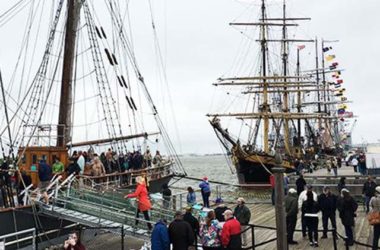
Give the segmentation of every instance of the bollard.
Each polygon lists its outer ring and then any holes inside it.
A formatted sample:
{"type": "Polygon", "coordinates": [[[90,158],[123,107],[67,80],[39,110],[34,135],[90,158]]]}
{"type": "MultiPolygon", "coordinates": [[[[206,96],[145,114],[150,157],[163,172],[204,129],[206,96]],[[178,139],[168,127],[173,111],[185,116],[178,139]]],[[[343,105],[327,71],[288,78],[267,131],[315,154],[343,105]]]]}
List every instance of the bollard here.
{"type": "Polygon", "coordinates": [[[284,202],[284,192],[283,181],[285,169],[282,166],[282,159],[279,153],[276,152],[275,158],[276,166],[272,168],[272,173],[274,174],[275,180],[275,213],[276,217],[277,249],[288,249],[287,238],[286,222],[284,202]]]}

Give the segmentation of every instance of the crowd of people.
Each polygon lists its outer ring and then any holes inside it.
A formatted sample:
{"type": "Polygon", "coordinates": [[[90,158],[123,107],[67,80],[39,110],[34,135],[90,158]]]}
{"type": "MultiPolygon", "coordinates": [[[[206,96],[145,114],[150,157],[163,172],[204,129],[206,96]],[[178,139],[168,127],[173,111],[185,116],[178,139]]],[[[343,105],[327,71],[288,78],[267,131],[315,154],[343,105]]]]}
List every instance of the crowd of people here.
{"type": "Polygon", "coordinates": [[[243,198],[238,198],[236,206],[233,211],[221,203],[216,209],[208,209],[205,217],[199,216],[197,219],[192,213],[192,207],[187,207],[185,213],[178,211],[175,214],[174,220],[170,223],[163,219],[158,221],[154,226],[151,237],[151,245],[153,250],[169,250],[172,245],[172,250],[180,250],[187,249],[192,246],[201,245],[204,250],[213,249],[229,249],[233,250],[242,249],[243,246],[247,246],[247,232],[246,227],[250,220],[251,214],[249,209],[245,206],[245,202],[243,198]],[[217,209],[223,207],[223,209],[217,209]]]}
{"type": "Polygon", "coordinates": [[[103,176],[107,174],[137,170],[148,168],[161,166],[163,162],[163,158],[158,150],[153,158],[148,148],[143,155],[139,150],[132,152],[128,152],[126,155],[122,154],[118,154],[110,149],[104,152],[99,155],[91,150],[87,151],[74,151],[70,158],[66,167],[58,157],[54,157],[52,166],[49,165],[45,159],[40,159],[38,166],[38,175],[40,180],[39,185],[41,189],[46,188],[51,179],[54,175],[66,173],[68,176],[72,174],[99,177],[103,176]]]}
{"type": "MultiPolygon", "coordinates": [[[[228,208],[221,199],[217,199],[217,207],[214,209],[210,209],[208,200],[211,193],[211,189],[207,178],[203,178],[203,180],[200,184],[203,200],[202,211],[207,213],[199,213],[197,217],[193,215],[193,208],[196,204],[196,196],[192,187],[188,187],[187,201],[188,207],[183,211],[177,211],[173,219],[170,223],[165,219],[160,219],[152,228],[149,212],[152,206],[149,197],[144,178],[136,177],[137,186],[135,192],[125,195],[124,199],[136,198],[137,203],[136,224],[140,222],[139,214],[143,213],[148,228],[151,232],[151,245],[153,250],[169,250],[171,246],[175,250],[180,250],[187,249],[191,246],[196,246],[198,243],[202,245],[203,249],[229,249],[234,250],[240,249],[248,243],[247,236],[248,226],[251,216],[250,210],[246,207],[244,198],[238,198],[235,209],[228,208]]],[[[170,196],[171,192],[167,185],[164,185],[162,190],[163,200],[163,207],[166,208],[168,200],[164,196],[170,196]]]]}
{"type": "MultiPolygon", "coordinates": [[[[110,148],[105,152],[103,152],[99,155],[89,150],[88,152],[84,151],[74,151],[69,160],[70,164],[67,168],[68,174],[74,173],[93,176],[99,176],[116,172],[122,172],[132,170],[137,170],[152,167],[161,166],[163,159],[159,151],[157,150],[153,158],[149,148],[143,154],[138,150],[124,154],[122,153],[118,154],[110,148]]],[[[54,173],[62,172],[64,168],[63,164],[56,158],[52,168],[54,173]]]]}
{"type": "MultiPolygon", "coordinates": [[[[338,194],[335,194],[331,191],[330,186],[325,186],[322,193],[318,195],[313,189],[312,185],[307,184],[302,174],[296,179],[296,189],[290,188],[285,199],[286,217],[288,244],[297,244],[298,242],[293,239],[294,232],[296,227],[297,217],[300,210],[301,216],[302,237],[308,237],[311,246],[318,247],[318,235],[319,213],[321,213],[323,230],[321,238],[327,238],[329,229],[333,237],[337,237],[334,230],[337,226],[336,213],[338,213],[341,222],[345,230],[346,239],[345,244],[351,247],[354,243],[354,231],[355,219],[357,215],[358,203],[351,194],[345,183],[345,177],[341,178],[337,186],[338,194]],[[331,227],[327,227],[330,221],[331,227]]],[[[370,175],[367,180],[363,185],[362,194],[366,209],[366,214],[375,211],[380,211],[380,187],[376,184],[370,175]]],[[[377,249],[380,232],[380,224],[374,226],[373,249],[377,249]]]]}

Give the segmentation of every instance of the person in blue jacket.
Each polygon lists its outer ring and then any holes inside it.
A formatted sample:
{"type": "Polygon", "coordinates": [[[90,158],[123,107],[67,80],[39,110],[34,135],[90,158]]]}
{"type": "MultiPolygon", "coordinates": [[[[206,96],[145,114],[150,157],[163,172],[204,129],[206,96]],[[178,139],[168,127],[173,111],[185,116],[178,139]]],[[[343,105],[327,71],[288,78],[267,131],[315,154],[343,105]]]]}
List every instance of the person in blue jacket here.
{"type": "Polygon", "coordinates": [[[208,178],[206,177],[204,177],[202,182],[199,185],[200,189],[201,187],[201,191],[203,202],[204,207],[210,208],[209,207],[209,199],[211,192],[210,183],[209,185],[208,178]]]}
{"type": "Polygon", "coordinates": [[[170,242],[168,230],[166,220],[164,219],[160,219],[155,225],[151,235],[151,249],[154,250],[169,250],[170,248],[170,242]]]}

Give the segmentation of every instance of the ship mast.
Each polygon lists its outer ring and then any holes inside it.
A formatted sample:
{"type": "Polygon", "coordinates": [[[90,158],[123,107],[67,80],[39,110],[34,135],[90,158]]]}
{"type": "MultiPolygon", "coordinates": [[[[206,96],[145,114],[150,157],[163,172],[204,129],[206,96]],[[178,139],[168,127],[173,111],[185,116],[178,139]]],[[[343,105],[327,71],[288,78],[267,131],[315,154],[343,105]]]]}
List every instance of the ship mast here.
{"type": "MultiPolygon", "coordinates": [[[[315,40],[315,44],[316,66],[316,76],[317,92],[317,104],[318,110],[317,108],[318,113],[321,113],[321,105],[320,88],[320,83],[319,70],[319,66],[318,49],[318,40],[316,36],[315,40]]],[[[318,128],[321,129],[321,119],[318,119],[318,128]]]]}
{"type": "MultiPolygon", "coordinates": [[[[286,27],[286,5],[285,0],[283,2],[283,26],[282,30],[283,48],[282,58],[283,64],[283,76],[287,77],[287,64],[288,60],[287,59],[288,57],[286,35],[287,30],[286,27]]],[[[289,144],[289,127],[288,118],[284,118],[284,143],[286,152],[290,155],[291,155],[289,144]]],[[[288,94],[286,80],[288,79],[284,78],[285,85],[283,98],[284,98],[284,103],[283,112],[285,113],[289,112],[289,108],[288,99],[289,99],[288,94]]]]}
{"type": "Polygon", "coordinates": [[[71,118],[72,102],[72,81],[74,69],[75,49],[76,45],[76,41],[77,29],[79,22],[80,18],[81,0],[67,0],[68,11],[66,25],[65,42],[63,64],[62,80],[61,91],[61,96],[59,109],[59,113],[57,141],[57,147],[64,147],[67,143],[71,141],[72,131],[71,132],[72,124],[71,118]]]}
{"type": "MultiPolygon", "coordinates": [[[[263,87],[263,102],[264,124],[264,151],[265,153],[269,153],[269,119],[268,114],[269,110],[268,99],[268,85],[266,79],[266,63],[267,65],[266,58],[266,26],[262,24],[261,29],[261,33],[262,37],[261,41],[262,61],[262,65],[263,87]]],[[[265,20],[265,0],[262,0],[262,5],[261,9],[262,11],[261,16],[262,14],[262,20],[265,20]]]]}
{"type": "MultiPolygon", "coordinates": [[[[299,115],[301,112],[301,94],[300,85],[298,82],[298,84],[297,91],[298,89],[297,96],[297,111],[299,115]]],[[[297,48],[297,56],[296,71],[296,75],[299,76],[300,76],[300,50],[301,49],[297,48]]],[[[301,143],[301,121],[299,118],[297,121],[297,127],[298,147],[301,143]]]]}

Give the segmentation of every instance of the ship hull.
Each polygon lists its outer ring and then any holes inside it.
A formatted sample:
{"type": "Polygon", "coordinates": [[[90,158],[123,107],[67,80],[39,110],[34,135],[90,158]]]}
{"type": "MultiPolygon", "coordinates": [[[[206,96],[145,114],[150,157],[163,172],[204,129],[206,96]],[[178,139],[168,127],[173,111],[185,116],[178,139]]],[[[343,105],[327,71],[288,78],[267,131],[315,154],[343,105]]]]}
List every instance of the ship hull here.
{"type": "Polygon", "coordinates": [[[149,181],[149,192],[152,193],[156,193],[161,192],[163,188],[162,189],[163,185],[164,185],[169,183],[173,176],[174,175],[167,175],[169,176],[161,177],[161,178],[149,181]]]}
{"type": "MultiPolygon", "coordinates": [[[[232,160],[236,168],[239,184],[269,184],[270,182],[269,178],[272,172],[273,167],[277,166],[274,156],[268,155],[261,153],[251,152],[253,153],[247,153],[238,147],[233,149],[232,160]]],[[[281,166],[285,168],[285,172],[288,173],[294,172],[295,170],[291,162],[286,160],[282,160],[281,166]]]]}

